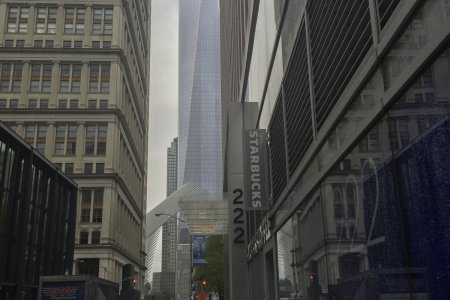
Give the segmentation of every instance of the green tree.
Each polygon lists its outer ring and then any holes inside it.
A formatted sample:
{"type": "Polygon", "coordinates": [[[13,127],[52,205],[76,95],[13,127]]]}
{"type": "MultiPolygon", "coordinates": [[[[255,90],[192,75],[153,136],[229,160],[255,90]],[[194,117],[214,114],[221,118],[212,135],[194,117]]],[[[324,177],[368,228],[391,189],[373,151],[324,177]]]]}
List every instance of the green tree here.
{"type": "Polygon", "coordinates": [[[193,279],[196,285],[196,290],[198,291],[202,290],[202,285],[201,280],[205,279],[207,283],[206,286],[206,292],[212,292],[215,290],[223,290],[224,284],[224,265],[223,242],[223,236],[209,236],[206,243],[205,255],[206,265],[204,266],[198,266],[194,267],[193,279]]]}

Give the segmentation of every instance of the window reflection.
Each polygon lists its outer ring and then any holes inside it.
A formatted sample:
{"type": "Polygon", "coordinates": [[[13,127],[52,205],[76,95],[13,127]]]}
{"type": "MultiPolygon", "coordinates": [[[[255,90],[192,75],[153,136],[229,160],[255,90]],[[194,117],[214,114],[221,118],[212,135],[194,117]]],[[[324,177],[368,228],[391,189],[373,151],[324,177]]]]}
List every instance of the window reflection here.
{"type": "MultiPolygon", "coordinates": [[[[345,157],[321,183],[316,192],[288,221],[277,236],[279,275],[279,297],[294,299],[378,299],[396,294],[397,299],[446,299],[450,291],[450,255],[448,251],[450,244],[450,170],[450,89],[448,83],[450,76],[450,52],[448,49],[422,74],[377,123],[373,125],[345,157]]],[[[358,114],[364,106],[371,107],[370,92],[378,88],[370,83],[350,110],[354,117],[344,119],[341,126],[337,126],[326,147],[330,153],[348,140],[349,128],[358,124],[358,114]]]]}

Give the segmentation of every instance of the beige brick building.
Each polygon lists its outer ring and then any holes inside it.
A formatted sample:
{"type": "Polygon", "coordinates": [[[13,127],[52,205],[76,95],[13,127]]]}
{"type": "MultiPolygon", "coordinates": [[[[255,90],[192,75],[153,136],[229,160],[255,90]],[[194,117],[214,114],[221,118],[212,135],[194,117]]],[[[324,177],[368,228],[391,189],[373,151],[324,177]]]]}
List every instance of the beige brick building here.
{"type": "Polygon", "coordinates": [[[74,273],[91,274],[120,283],[122,279],[122,266],[132,263],[141,291],[144,283],[144,228],[146,204],[146,178],[149,77],[150,17],[150,0],[102,0],[80,1],[54,0],[40,1],[0,0],[0,97],[0,119],[10,125],[13,129],[74,179],[79,185],[74,273]]]}

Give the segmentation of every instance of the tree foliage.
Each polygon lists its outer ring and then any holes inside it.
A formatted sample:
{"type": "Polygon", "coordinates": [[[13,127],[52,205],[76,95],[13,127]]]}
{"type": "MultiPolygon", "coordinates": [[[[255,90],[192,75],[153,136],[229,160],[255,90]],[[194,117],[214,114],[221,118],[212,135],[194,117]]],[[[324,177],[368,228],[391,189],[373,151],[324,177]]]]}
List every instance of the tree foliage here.
{"type": "Polygon", "coordinates": [[[223,236],[209,236],[206,243],[205,258],[207,263],[205,267],[196,267],[194,270],[193,279],[197,284],[197,289],[201,289],[201,284],[200,280],[205,279],[207,283],[206,288],[207,292],[211,292],[215,290],[223,290],[224,284],[224,265],[223,242],[223,236]]]}

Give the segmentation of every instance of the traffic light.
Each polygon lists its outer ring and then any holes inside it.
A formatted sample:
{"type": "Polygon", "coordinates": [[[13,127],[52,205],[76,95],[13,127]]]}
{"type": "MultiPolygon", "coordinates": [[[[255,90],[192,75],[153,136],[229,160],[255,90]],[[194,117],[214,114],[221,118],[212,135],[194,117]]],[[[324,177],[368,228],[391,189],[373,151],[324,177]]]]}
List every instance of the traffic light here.
{"type": "Polygon", "coordinates": [[[203,279],[202,282],[203,287],[205,287],[207,282],[205,281],[207,280],[203,279]]]}
{"type": "Polygon", "coordinates": [[[311,274],[310,273],[309,278],[311,281],[315,281],[316,279],[317,278],[315,274],[311,274]]]}
{"type": "Polygon", "coordinates": [[[136,287],[137,283],[137,279],[136,278],[132,278],[131,281],[133,287],[136,287]]]}

